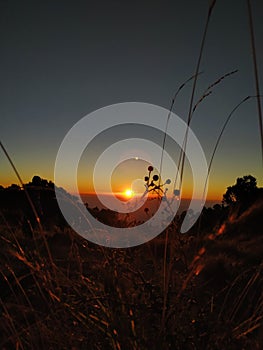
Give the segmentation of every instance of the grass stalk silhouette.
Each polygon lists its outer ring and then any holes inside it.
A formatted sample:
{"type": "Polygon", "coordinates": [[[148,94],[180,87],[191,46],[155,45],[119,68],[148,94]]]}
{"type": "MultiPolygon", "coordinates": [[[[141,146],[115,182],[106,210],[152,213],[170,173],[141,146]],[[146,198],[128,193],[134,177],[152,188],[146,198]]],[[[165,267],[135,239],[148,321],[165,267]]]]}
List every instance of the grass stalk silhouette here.
{"type": "MultiPolygon", "coordinates": [[[[209,87],[207,88],[199,99],[194,106],[193,109],[191,116],[190,123],[192,120],[195,112],[198,107],[205,99],[207,97],[212,94],[213,90],[212,89],[222,82],[224,79],[238,72],[238,70],[234,70],[225,74],[216,80],[216,81],[209,85],[209,87]]],[[[177,182],[179,175],[179,169],[180,169],[183,157],[183,153],[185,156],[185,150],[187,139],[187,135],[185,135],[183,143],[183,146],[180,152],[178,160],[178,165],[176,174],[174,182],[173,190],[175,190],[177,182]]],[[[182,183],[180,180],[178,188],[179,187],[181,191],[181,187],[182,183]]],[[[187,125],[190,126],[190,125],[191,124],[187,125]]]]}
{"type": "Polygon", "coordinates": [[[248,96],[246,97],[240,102],[235,106],[226,119],[220,132],[218,137],[217,137],[215,145],[212,152],[211,158],[208,165],[208,171],[205,183],[204,193],[205,193],[208,180],[211,170],[212,166],[215,156],[217,150],[222,137],[230,121],[234,114],[240,107],[242,105],[249,100],[253,98],[255,98],[259,99],[263,97],[263,95],[256,95],[254,96],[248,96]]]}
{"type": "Polygon", "coordinates": [[[253,19],[251,5],[251,1],[247,0],[248,15],[249,19],[250,37],[252,50],[254,71],[255,86],[256,90],[257,100],[258,113],[259,123],[259,127],[261,142],[261,148],[262,166],[263,168],[263,119],[261,105],[260,95],[259,78],[258,68],[257,61],[256,48],[254,32],[253,23],[253,19]]]}
{"type": "MultiPolygon", "coordinates": [[[[212,166],[216,153],[217,150],[223,135],[230,121],[237,110],[246,102],[253,98],[259,98],[259,99],[263,97],[263,95],[257,95],[253,96],[248,96],[246,97],[234,107],[226,119],[218,136],[216,140],[209,163],[208,164],[208,169],[204,187],[203,191],[202,202],[204,199],[207,188],[209,177],[211,172],[212,166]]],[[[199,219],[198,227],[197,231],[197,235],[199,235],[201,228],[202,216],[200,216],[199,219]]]]}
{"type": "MultiPolygon", "coordinates": [[[[253,311],[245,318],[239,316],[242,307],[247,307],[245,298],[253,299],[258,288],[257,283],[262,282],[262,264],[248,269],[239,269],[234,265],[241,262],[237,259],[232,259],[233,264],[230,270],[241,271],[236,278],[235,274],[229,284],[212,292],[208,289],[210,279],[198,280],[201,265],[209,266],[207,255],[209,248],[195,253],[189,237],[179,237],[176,222],[153,242],[148,242],[146,246],[123,250],[96,248],[91,244],[83,246],[83,241],[78,237],[71,238],[70,246],[67,254],[62,261],[52,255],[49,263],[45,260],[44,251],[31,249],[24,237],[19,238],[17,232],[6,222],[6,226],[14,241],[8,237],[1,237],[6,250],[3,261],[7,260],[0,272],[8,287],[10,294],[8,299],[0,298],[0,305],[3,315],[1,328],[4,332],[0,347],[21,349],[38,348],[92,348],[97,349],[108,348],[120,350],[125,349],[169,348],[184,349],[188,345],[192,348],[200,348],[227,349],[233,345],[237,348],[260,348],[261,344],[254,334],[262,325],[262,315],[263,305],[262,296],[258,298],[253,311]],[[182,269],[175,264],[180,254],[185,254],[186,263],[182,269]],[[35,304],[36,295],[40,296],[41,306],[50,311],[38,310],[35,304]],[[191,304],[194,300],[199,311],[195,317],[191,304]],[[20,272],[14,261],[30,269],[20,272]],[[22,283],[28,275],[32,278],[33,283],[26,285],[22,283]],[[152,254],[146,251],[152,247],[157,250],[152,254]],[[170,287],[172,277],[176,281],[175,286],[170,287]],[[38,345],[35,341],[34,333],[38,334],[38,345]],[[55,272],[51,269],[53,264],[57,264],[55,272]],[[16,314],[20,314],[20,324],[16,314]],[[127,281],[131,282],[132,287],[128,286],[127,281]],[[172,287],[176,297],[171,293],[172,287]],[[14,314],[13,306],[17,306],[14,314]],[[62,264],[66,263],[66,269],[62,264]],[[185,240],[182,244],[180,239],[185,240]],[[243,283],[244,274],[246,278],[243,283]]],[[[211,93],[212,89],[233,71],[226,74],[208,87],[194,105],[197,74],[190,78],[179,87],[173,99],[167,119],[163,145],[164,152],[169,120],[178,94],[187,83],[194,79],[190,112],[189,126],[194,113],[198,107],[211,93]]],[[[261,99],[261,94],[244,98],[229,114],[220,132],[213,150],[209,165],[209,174],[223,134],[234,114],[241,105],[252,98],[261,99]]],[[[2,143],[1,146],[25,191],[26,187],[2,143]]],[[[231,242],[231,250],[238,249],[239,240],[231,242]]],[[[215,3],[212,0],[209,10],[208,22],[215,3]]],[[[212,259],[216,259],[217,250],[211,250],[212,259]]],[[[72,231],[59,232],[63,238],[72,231]]],[[[197,244],[207,243],[206,239],[200,241],[195,237],[197,244]]],[[[201,54],[204,46],[204,38],[202,39],[201,54]]],[[[37,220],[39,214],[32,209],[37,220]]],[[[180,166],[184,165],[182,156],[180,166]]],[[[41,226],[43,235],[47,234],[41,226]]],[[[198,62],[200,66],[202,53],[198,62]]],[[[224,250],[225,261],[227,254],[224,250]]]]}
{"type": "MultiPolygon", "coordinates": [[[[216,3],[216,0],[212,0],[210,4],[206,20],[205,27],[202,38],[201,43],[200,49],[196,66],[195,71],[192,90],[189,106],[187,124],[189,128],[192,116],[192,112],[195,94],[197,83],[198,75],[198,71],[199,73],[202,58],[205,45],[206,38],[208,31],[210,21],[214,7],[216,3]]],[[[188,133],[188,128],[186,131],[185,140],[182,151],[182,158],[180,176],[180,187],[182,186],[183,180],[184,170],[185,156],[185,152],[187,143],[188,133]]]]}
{"type": "Polygon", "coordinates": [[[46,237],[45,237],[41,222],[36,208],[33,202],[21,177],[15,165],[6,149],[1,141],[0,142],[0,146],[8,160],[18,179],[20,184],[22,187],[26,195],[26,197],[29,203],[36,220],[39,230],[40,233],[42,238],[51,264],[54,272],[56,275],[56,268],[54,263],[52,257],[49,247],[47,243],[46,237]]]}
{"type": "MultiPolygon", "coordinates": [[[[189,107],[187,126],[189,127],[191,119],[194,99],[197,82],[198,77],[200,68],[201,61],[203,53],[207,34],[210,20],[214,6],[215,6],[216,0],[213,0],[210,4],[207,16],[204,30],[201,42],[201,45],[194,75],[193,76],[193,85],[192,90],[189,107]]],[[[181,192],[181,188],[183,181],[183,174],[185,158],[185,154],[188,132],[188,128],[187,128],[183,145],[182,149],[180,153],[180,159],[182,157],[182,162],[180,176],[180,194],[181,192]]],[[[164,302],[162,314],[161,328],[160,333],[164,332],[165,327],[166,309],[166,297],[168,293],[168,290],[164,290],[164,302]]],[[[164,270],[165,274],[164,275],[164,286],[167,286],[166,279],[166,258],[168,234],[166,236],[166,243],[164,249],[164,270]]],[[[166,124],[168,128],[169,117],[167,118],[167,122],[166,124]]],[[[173,100],[171,105],[173,108],[173,100]]],[[[163,145],[165,145],[165,141],[164,143],[163,145]]],[[[179,172],[179,166],[178,169],[179,172]]]]}
{"type": "MultiPolygon", "coordinates": [[[[181,91],[195,76],[196,75],[193,75],[180,85],[175,94],[171,102],[171,105],[167,116],[164,135],[162,146],[161,158],[160,163],[160,169],[159,173],[160,173],[159,184],[160,186],[162,173],[163,167],[163,160],[165,147],[167,135],[168,127],[171,116],[172,111],[177,98],[177,97],[181,91]]],[[[199,72],[198,75],[202,74],[202,72],[199,72]]]]}
{"type": "Polygon", "coordinates": [[[2,150],[7,158],[18,179],[20,184],[25,192],[26,196],[31,208],[34,215],[39,228],[40,233],[44,234],[43,233],[43,229],[41,223],[40,218],[37,211],[35,206],[31,199],[31,198],[23,181],[15,165],[7,151],[2,142],[0,140],[0,146],[2,150]]]}

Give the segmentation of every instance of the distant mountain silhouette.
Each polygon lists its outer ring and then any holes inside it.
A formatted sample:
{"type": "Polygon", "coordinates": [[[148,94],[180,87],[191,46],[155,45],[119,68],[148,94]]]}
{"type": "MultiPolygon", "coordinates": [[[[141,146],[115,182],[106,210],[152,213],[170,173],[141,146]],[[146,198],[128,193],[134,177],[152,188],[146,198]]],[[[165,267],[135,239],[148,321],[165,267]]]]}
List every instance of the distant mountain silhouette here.
{"type": "MultiPolygon", "coordinates": [[[[30,182],[24,185],[24,188],[14,184],[6,188],[0,185],[0,210],[2,214],[0,217],[0,223],[4,225],[7,223],[11,226],[21,226],[26,234],[32,234],[32,230],[36,227],[37,222],[27,197],[26,192],[27,192],[36,210],[44,229],[48,230],[52,229],[56,226],[61,230],[68,226],[59,208],[56,197],[54,183],[35,175],[30,182]]],[[[210,208],[204,208],[199,219],[189,232],[194,233],[198,228],[205,233],[211,231],[220,226],[231,216],[232,220],[236,220],[244,214],[249,208],[253,208],[255,204],[263,200],[263,189],[257,187],[256,179],[251,174],[237,179],[236,184],[228,187],[226,192],[223,196],[222,205],[217,204],[210,208]]],[[[111,226],[122,227],[129,225],[136,225],[141,222],[137,220],[130,221],[132,217],[126,216],[105,208],[100,209],[96,208],[87,208],[95,218],[111,226]]],[[[62,188],[59,188],[65,200],[75,201],[77,199],[62,188]]],[[[186,210],[182,214],[175,216],[178,228],[186,215],[186,210]]]]}

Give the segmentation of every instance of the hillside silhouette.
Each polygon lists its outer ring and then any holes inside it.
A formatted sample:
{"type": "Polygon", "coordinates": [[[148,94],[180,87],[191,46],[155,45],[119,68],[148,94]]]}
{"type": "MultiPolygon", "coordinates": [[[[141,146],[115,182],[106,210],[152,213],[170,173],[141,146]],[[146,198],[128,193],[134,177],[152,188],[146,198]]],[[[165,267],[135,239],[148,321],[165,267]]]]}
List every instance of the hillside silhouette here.
{"type": "MultiPolygon", "coordinates": [[[[165,231],[147,244],[129,249],[111,249],[97,246],[85,240],[74,232],[66,223],[57,205],[53,183],[36,176],[28,183],[24,185],[36,209],[43,227],[41,232],[25,194],[25,190],[14,184],[6,188],[0,187],[1,220],[0,224],[1,252],[0,299],[1,303],[0,344],[2,349],[17,348],[81,348],[170,349],[240,349],[262,349],[263,290],[262,265],[263,248],[262,223],[263,201],[262,188],[258,188],[255,177],[249,175],[238,179],[234,185],[228,187],[222,198],[222,205],[216,205],[212,208],[204,208],[199,219],[187,234],[180,234],[179,228],[186,213],[179,214],[165,231]]],[[[113,223],[116,218],[106,210],[92,209],[99,219],[113,223]]],[[[75,200],[70,194],[63,192],[71,200],[75,200]]]]}

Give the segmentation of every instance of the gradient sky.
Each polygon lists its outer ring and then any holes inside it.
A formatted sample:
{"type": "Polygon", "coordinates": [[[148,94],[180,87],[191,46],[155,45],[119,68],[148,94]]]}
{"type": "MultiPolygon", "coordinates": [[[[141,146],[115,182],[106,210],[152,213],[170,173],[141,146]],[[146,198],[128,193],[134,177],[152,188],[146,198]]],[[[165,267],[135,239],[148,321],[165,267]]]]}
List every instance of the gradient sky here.
{"type": "MultiPolygon", "coordinates": [[[[129,101],[147,102],[169,108],[174,94],[178,87],[194,73],[209,4],[209,0],[167,1],[89,1],[4,1],[0,1],[0,43],[1,47],[0,66],[0,115],[1,120],[0,137],[15,163],[24,181],[29,181],[35,174],[53,181],[54,163],[59,146],[68,130],[79,120],[92,111],[111,104],[129,101]]],[[[203,73],[198,80],[196,100],[201,96],[204,90],[221,76],[235,69],[239,71],[219,84],[197,109],[191,126],[201,143],[208,161],[223,123],[232,109],[246,96],[255,94],[255,89],[246,0],[218,0],[213,11],[201,66],[203,73]]],[[[263,185],[257,109],[255,100],[250,100],[237,111],[226,130],[214,161],[210,179],[209,198],[221,198],[227,186],[235,183],[236,178],[248,174],[254,175],[258,180],[259,185],[263,185]]],[[[260,80],[262,87],[263,57],[263,1],[253,0],[252,5],[260,80]]],[[[182,92],[176,101],[174,112],[182,118],[187,119],[191,89],[191,83],[182,92]]],[[[4,155],[0,152],[0,184],[5,185],[18,182],[4,155]]]]}

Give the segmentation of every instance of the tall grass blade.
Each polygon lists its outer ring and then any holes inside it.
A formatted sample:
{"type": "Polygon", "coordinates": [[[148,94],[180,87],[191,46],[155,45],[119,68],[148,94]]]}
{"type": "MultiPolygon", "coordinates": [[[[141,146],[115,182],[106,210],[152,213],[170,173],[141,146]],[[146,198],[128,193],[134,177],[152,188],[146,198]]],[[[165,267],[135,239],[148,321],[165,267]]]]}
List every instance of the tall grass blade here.
{"type": "Polygon", "coordinates": [[[258,113],[259,121],[259,127],[261,142],[261,147],[262,167],[263,165],[263,121],[261,105],[260,96],[259,78],[257,62],[256,53],[256,49],[255,38],[254,34],[253,21],[251,5],[251,1],[247,0],[248,13],[249,17],[250,38],[251,42],[253,59],[254,71],[254,75],[256,88],[257,100],[258,113]]]}

